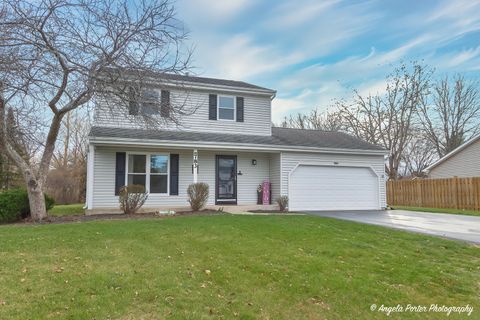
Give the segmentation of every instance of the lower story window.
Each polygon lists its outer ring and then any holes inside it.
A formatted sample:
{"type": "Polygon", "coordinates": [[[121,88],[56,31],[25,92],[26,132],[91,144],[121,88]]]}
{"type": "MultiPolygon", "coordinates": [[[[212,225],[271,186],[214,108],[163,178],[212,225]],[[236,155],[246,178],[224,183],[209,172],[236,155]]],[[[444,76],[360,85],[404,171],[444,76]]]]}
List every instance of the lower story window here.
{"type": "Polygon", "coordinates": [[[166,155],[150,155],[150,193],[168,193],[168,165],[169,157],[166,155]]]}
{"type": "Polygon", "coordinates": [[[147,178],[146,169],[146,155],[138,155],[130,154],[128,157],[128,178],[127,185],[141,185],[146,187],[146,176],[147,178]]]}
{"type": "Polygon", "coordinates": [[[145,187],[149,193],[168,194],[169,168],[169,156],[160,154],[151,154],[147,155],[129,154],[128,161],[127,184],[141,185],[145,187]]]}

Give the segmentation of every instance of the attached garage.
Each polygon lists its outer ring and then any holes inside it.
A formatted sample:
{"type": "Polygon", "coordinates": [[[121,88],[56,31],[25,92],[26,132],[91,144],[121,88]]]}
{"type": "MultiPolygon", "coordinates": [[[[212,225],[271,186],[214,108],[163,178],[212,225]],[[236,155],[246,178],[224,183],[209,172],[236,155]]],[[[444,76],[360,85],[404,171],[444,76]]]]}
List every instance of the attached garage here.
{"type": "Polygon", "coordinates": [[[331,166],[313,165],[299,165],[290,173],[290,210],[296,211],[303,210],[365,210],[380,209],[379,196],[378,178],[376,174],[370,167],[331,166]]]}

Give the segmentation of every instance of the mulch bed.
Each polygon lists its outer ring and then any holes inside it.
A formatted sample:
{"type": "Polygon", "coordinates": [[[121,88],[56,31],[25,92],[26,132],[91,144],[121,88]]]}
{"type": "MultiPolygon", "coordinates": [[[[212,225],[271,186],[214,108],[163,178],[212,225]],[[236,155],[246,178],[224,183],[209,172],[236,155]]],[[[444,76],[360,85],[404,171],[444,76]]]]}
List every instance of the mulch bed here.
{"type": "Polygon", "coordinates": [[[14,224],[55,224],[62,223],[81,222],[101,220],[123,220],[127,219],[132,220],[145,219],[160,218],[169,218],[181,216],[192,216],[215,215],[226,214],[223,212],[212,210],[205,209],[200,211],[181,211],[174,214],[160,214],[156,212],[148,212],[133,214],[105,214],[83,215],[55,216],[50,216],[46,219],[41,222],[35,222],[28,218],[20,222],[14,224]]]}
{"type": "Polygon", "coordinates": [[[278,210],[250,210],[247,212],[256,213],[269,213],[286,214],[291,214],[302,213],[304,212],[288,211],[282,212],[278,210]]]}

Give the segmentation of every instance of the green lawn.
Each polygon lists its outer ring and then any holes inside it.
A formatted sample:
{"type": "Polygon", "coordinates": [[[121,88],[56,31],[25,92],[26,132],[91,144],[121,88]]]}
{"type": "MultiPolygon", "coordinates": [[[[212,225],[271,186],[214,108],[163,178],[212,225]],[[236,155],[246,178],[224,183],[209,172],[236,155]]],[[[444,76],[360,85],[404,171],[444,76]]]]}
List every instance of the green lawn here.
{"type": "MultiPolygon", "coordinates": [[[[244,216],[219,215],[215,216],[189,216],[160,219],[97,221],[85,223],[0,226],[0,319],[232,319],[387,319],[384,314],[370,311],[370,305],[424,304],[469,305],[475,308],[470,319],[478,319],[480,315],[480,248],[469,244],[374,226],[311,216],[244,216]]],[[[436,313],[392,314],[388,319],[411,318],[448,318],[436,313]]],[[[459,319],[453,313],[448,319],[459,319]]]]}
{"type": "Polygon", "coordinates": [[[395,206],[393,208],[398,210],[402,210],[415,211],[422,212],[443,213],[454,214],[467,215],[480,216],[480,211],[471,210],[455,209],[436,208],[416,207],[399,206],[395,206]]]}
{"type": "Polygon", "coordinates": [[[84,204],[71,204],[67,205],[55,205],[48,213],[53,216],[77,215],[83,215],[84,213],[84,204]]]}

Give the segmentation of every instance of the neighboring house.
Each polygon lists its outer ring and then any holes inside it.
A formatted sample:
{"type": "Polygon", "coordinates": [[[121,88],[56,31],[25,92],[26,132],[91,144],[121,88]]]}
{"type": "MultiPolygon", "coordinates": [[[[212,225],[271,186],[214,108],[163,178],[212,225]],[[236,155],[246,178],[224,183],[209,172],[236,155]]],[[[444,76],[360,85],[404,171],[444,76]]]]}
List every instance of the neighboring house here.
{"type": "Polygon", "coordinates": [[[457,176],[458,177],[480,177],[480,135],[476,135],[466,142],[441,158],[425,170],[428,172],[428,178],[449,178],[457,176]]]}
{"type": "MultiPolygon", "coordinates": [[[[113,209],[118,210],[118,189],[126,184],[144,184],[149,192],[149,198],[143,207],[152,209],[183,208],[188,206],[186,188],[195,181],[207,183],[210,187],[209,206],[223,207],[228,211],[229,205],[247,206],[251,207],[257,205],[257,186],[266,180],[270,182],[273,200],[282,195],[289,196],[289,210],[324,210],[379,209],[386,207],[385,190],[384,160],[385,150],[343,133],[271,127],[271,101],[275,96],[275,91],[242,82],[226,80],[174,75],[156,75],[154,79],[161,80],[162,88],[152,86],[147,94],[162,101],[180,102],[197,107],[195,114],[183,116],[180,126],[166,124],[155,129],[139,124],[137,111],[124,107],[112,112],[101,103],[96,104],[94,123],[89,136],[87,187],[87,206],[90,212],[107,212],[113,209]],[[198,161],[198,171],[193,165],[194,156],[198,161]]],[[[162,116],[160,104],[157,100],[157,118],[162,116]]],[[[152,112],[151,103],[147,109],[152,112]]]]}

